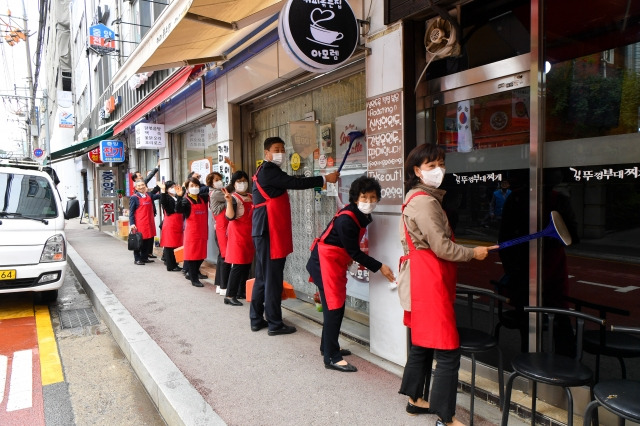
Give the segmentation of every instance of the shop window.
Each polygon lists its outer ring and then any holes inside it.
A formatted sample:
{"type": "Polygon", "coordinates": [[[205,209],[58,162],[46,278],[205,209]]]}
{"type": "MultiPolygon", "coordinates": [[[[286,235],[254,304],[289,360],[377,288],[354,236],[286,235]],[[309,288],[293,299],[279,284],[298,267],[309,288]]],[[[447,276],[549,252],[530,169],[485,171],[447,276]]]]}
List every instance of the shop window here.
{"type": "Polygon", "coordinates": [[[202,183],[204,184],[204,178],[213,171],[221,172],[225,178],[227,184],[230,180],[231,171],[229,167],[224,161],[224,157],[229,157],[229,143],[218,144],[218,135],[217,122],[215,119],[210,122],[192,129],[183,134],[183,154],[187,164],[187,173],[191,171],[198,171],[201,175],[203,179],[202,183]]]}

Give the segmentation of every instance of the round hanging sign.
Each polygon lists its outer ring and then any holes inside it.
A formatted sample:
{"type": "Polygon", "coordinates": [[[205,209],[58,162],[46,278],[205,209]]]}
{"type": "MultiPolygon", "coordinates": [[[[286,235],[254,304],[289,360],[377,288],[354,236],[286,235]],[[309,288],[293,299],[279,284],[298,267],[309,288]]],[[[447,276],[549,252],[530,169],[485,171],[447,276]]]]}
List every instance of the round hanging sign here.
{"type": "Polygon", "coordinates": [[[346,0],[312,2],[307,0],[288,0],[280,13],[278,29],[283,48],[300,67],[312,72],[322,72],[329,71],[341,65],[349,59],[358,45],[359,33],[359,25],[354,13],[349,4],[346,0]]]}
{"type": "Polygon", "coordinates": [[[104,162],[101,161],[100,148],[99,146],[94,149],[88,152],[88,157],[90,161],[96,164],[100,164],[104,162]]]}

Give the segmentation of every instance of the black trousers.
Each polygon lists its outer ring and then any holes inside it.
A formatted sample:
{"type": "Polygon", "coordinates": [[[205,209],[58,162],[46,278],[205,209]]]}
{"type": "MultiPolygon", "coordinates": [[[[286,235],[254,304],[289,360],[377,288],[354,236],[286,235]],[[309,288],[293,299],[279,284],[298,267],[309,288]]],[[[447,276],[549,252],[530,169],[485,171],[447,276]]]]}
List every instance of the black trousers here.
{"type": "Polygon", "coordinates": [[[410,349],[401,384],[400,393],[408,396],[414,400],[422,398],[430,403],[430,410],[438,415],[443,422],[448,423],[452,421],[455,414],[458,378],[458,373],[460,365],[460,349],[448,350],[443,350],[428,348],[412,345],[410,349]],[[431,391],[432,395],[429,399],[429,383],[433,375],[433,381],[431,391]],[[432,375],[432,364],[434,357],[437,363],[432,375]]]}
{"type": "Polygon", "coordinates": [[[141,249],[138,251],[133,250],[134,256],[134,261],[144,261],[149,260],[149,254],[152,254],[153,250],[154,242],[154,237],[147,239],[143,239],[141,249]]]}
{"type": "Polygon", "coordinates": [[[200,272],[199,270],[204,260],[205,259],[200,259],[202,260],[192,260],[186,261],[184,262],[188,264],[188,271],[190,279],[192,282],[199,281],[199,280],[198,276],[200,272]]]}
{"type": "Polygon", "coordinates": [[[260,325],[264,315],[269,325],[269,330],[276,330],[283,326],[282,316],[281,299],[283,287],[283,274],[286,258],[270,259],[270,243],[268,234],[261,236],[254,236],[253,238],[256,251],[256,275],[252,292],[250,308],[250,319],[252,327],[260,325]]]}
{"type": "Polygon", "coordinates": [[[170,271],[177,267],[177,263],[175,257],[174,248],[167,247],[163,247],[163,255],[166,267],[168,271],[170,271]]]}
{"type": "Polygon", "coordinates": [[[245,295],[246,292],[245,287],[247,279],[248,279],[251,267],[251,264],[233,264],[230,271],[227,288],[226,297],[229,298],[234,298],[239,295],[245,295]]]}
{"type": "Polygon", "coordinates": [[[317,256],[317,248],[315,248],[307,264],[307,269],[318,289],[321,301],[323,312],[323,327],[321,337],[320,350],[324,355],[324,363],[328,364],[332,362],[336,363],[344,359],[340,354],[339,337],[341,325],[344,317],[345,309],[344,303],[339,309],[329,310],[326,300],[321,273],[319,266],[319,260],[317,256]]]}

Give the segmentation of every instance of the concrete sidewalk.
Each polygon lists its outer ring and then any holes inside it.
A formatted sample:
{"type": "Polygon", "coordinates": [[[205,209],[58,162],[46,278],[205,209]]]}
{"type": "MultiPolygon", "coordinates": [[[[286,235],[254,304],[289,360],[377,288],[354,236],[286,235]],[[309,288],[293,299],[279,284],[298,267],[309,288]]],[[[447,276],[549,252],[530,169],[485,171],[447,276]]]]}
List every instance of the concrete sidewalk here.
{"type": "MultiPolygon", "coordinates": [[[[167,423],[171,425],[299,425],[303,424],[368,425],[400,425],[435,424],[435,415],[409,417],[405,411],[407,398],[399,393],[401,367],[372,355],[367,348],[347,340],[341,342],[342,347],[351,349],[354,354],[347,360],[359,368],[357,373],[343,373],[325,369],[319,351],[320,325],[285,309],[283,315],[286,322],[299,328],[297,334],[268,337],[266,329],[256,333],[250,330],[248,303],[238,308],[223,304],[223,297],[216,294],[211,280],[204,280],[205,288],[195,288],[178,272],[168,272],[160,260],[143,266],[136,266],[125,242],[99,231],[91,226],[72,220],[67,222],[70,264],[92,300],[96,310],[108,326],[167,423]]],[[[476,425],[498,424],[501,414],[498,408],[476,400],[476,425]]],[[[457,417],[468,425],[468,396],[459,392],[457,417]]],[[[510,425],[522,425],[522,420],[511,414],[510,425]]]]}

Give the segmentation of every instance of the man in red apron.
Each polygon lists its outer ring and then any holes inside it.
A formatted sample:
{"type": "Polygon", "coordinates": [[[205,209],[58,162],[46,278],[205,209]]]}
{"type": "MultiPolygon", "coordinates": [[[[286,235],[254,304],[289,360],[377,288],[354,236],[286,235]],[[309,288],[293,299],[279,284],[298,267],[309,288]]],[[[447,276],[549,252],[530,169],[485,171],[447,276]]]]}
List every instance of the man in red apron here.
{"type": "Polygon", "coordinates": [[[131,232],[142,232],[143,240],[142,248],[138,251],[134,251],[134,263],[137,265],[154,262],[148,258],[152,253],[155,235],[156,235],[153,204],[155,199],[161,198],[159,194],[155,194],[147,193],[147,186],[143,180],[138,180],[135,184],[136,192],[130,198],[130,207],[129,220],[131,232]]]}
{"type": "Polygon", "coordinates": [[[174,249],[183,245],[183,215],[176,212],[176,205],[178,201],[175,182],[168,181],[167,182],[158,184],[161,189],[161,197],[160,201],[164,214],[161,230],[160,246],[163,247],[163,257],[168,271],[180,271],[175,258],[174,249]]]}
{"type": "Polygon", "coordinates": [[[270,137],[265,140],[264,145],[265,160],[253,177],[253,194],[254,210],[252,224],[252,235],[256,251],[256,275],[253,287],[250,311],[251,331],[258,331],[268,326],[270,335],[290,334],[296,331],[295,327],[285,325],[282,320],[281,299],[283,284],[283,273],[287,255],[293,251],[291,211],[287,189],[298,190],[324,186],[325,182],[335,183],[340,173],[334,172],[325,176],[307,177],[301,178],[288,175],[281,168],[284,162],[285,152],[285,143],[280,137],[270,137]]]}

